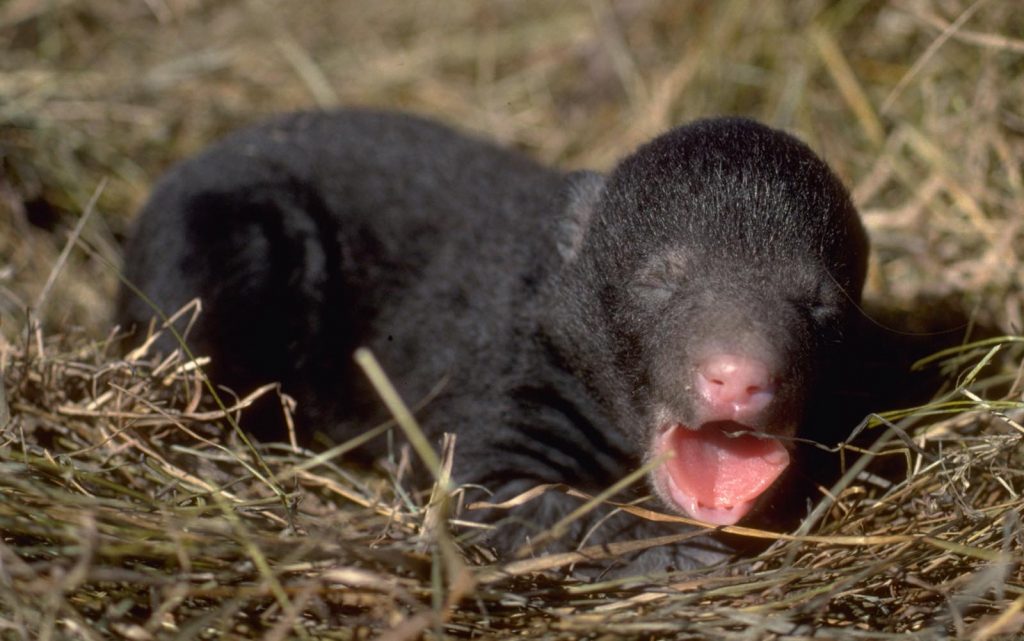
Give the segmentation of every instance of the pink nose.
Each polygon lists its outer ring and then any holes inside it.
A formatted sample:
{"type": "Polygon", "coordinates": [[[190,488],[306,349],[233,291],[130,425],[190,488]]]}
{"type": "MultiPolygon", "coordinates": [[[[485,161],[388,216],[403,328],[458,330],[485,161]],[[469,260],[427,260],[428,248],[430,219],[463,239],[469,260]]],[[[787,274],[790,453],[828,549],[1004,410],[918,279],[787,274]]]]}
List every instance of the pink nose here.
{"type": "Polygon", "coordinates": [[[699,365],[696,375],[696,386],[698,394],[708,405],[706,409],[709,420],[744,420],[755,416],[770,404],[774,396],[775,384],[767,366],[759,360],[736,355],[720,354],[708,358],[699,365]]]}

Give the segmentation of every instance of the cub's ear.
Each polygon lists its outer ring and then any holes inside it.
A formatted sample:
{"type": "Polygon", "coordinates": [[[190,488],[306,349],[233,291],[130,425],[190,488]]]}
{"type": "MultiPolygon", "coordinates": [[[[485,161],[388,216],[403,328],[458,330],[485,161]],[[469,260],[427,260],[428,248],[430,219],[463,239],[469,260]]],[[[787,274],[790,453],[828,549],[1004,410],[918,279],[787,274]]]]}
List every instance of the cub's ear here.
{"type": "Polygon", "coordinates": [[[579,170],[567,175],[564,190],[565,196],[564,201],[565,205],[559,222],[557,246],[562,259],[567,263],[573,261],[578,254],[588,227],[603,193],[605,184],[605,177],[597,172],[579,170]]]}

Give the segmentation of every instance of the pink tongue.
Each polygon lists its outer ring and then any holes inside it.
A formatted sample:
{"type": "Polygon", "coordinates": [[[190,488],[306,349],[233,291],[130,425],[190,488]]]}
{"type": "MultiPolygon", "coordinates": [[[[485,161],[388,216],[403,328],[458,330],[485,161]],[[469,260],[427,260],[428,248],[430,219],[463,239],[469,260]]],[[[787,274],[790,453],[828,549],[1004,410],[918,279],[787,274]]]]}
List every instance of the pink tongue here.
{"type": "Polygon", "coordinates": [[[755,499],[775,481],[788,465],[790,458],[786,449],[778,440],[747,435],[729,436],[723,429],[712,427],[696,431],[678,425],[669,436],[668,446],[674,448],[675,457],[667,463],[670,475],[677,488],[690,497],[699,505],[709,508],[733,508],[755,499]]]}

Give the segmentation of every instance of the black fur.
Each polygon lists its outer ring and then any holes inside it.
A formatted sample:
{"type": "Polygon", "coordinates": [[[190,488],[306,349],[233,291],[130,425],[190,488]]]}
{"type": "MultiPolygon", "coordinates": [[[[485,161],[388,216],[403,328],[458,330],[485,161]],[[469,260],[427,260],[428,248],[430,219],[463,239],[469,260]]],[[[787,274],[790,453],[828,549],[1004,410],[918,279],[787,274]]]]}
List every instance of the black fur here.
{"type": "MultiPolygon", "coordinates": [[[[821,160],[793,137],[743,119],[708,120],[672,130],[625,159],[607,178],[590,172],[562,174],[516,154],[418,117],[364,111],[296,114],[235,134],[174,169],[161,181],[137,222],[126,256],[125,275],[169,313],[198,295],[206,308],[190,341],[195,351],[213,355],[212,375],[239,390],[276,379],[299,401],[299,426],[346,439],[382,415],[379,404],[351,363],[352,350],[364,344],[375,352],[407,401],[415,405],[443,380],[442,392],[417,414],[431,437],[457,432],[455,478],[490,489],[498,501],[543,482],[561,482],[592,491],[607,487],[647,458],[660,411],[685,419],[692,410],[692,392],[685,384],[699,351],[724,342],[759,350],[784,376],[766,424],[799,424],[802,437],[833,439],[816,418],[819,399],[831,400],[836,369],[864,279],[868,243],[846,191],[821,160]]],[[[578,500],[550,493],[514,512],[491,540],[505,552],[578,506],[578,500]]],[[[713,553],[691,546],[653,551],[638,561],[645,568],[705,563],[713,553]]],[[[680,530],[621,517],[605,524],[589,542],[680,530]]],[[[152,310],[129,293],[122,293],[118,316],[126,324],[148,321],[152,310]]],[[[760,512],[777,511],[798,500],[776,491],[760,512]]],[[[580,524],[561,545],[570,545],[597,517],[580,524]]]]}

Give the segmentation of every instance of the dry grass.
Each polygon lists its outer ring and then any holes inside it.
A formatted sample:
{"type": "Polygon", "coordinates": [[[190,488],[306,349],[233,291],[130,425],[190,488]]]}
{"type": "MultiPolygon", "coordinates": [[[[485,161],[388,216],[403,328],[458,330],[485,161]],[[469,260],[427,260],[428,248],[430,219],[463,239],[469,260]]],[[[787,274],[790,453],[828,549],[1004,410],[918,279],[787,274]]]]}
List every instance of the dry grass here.
{"type": "Polygon", "coordinates": [[[479,549],[456,550],[428,496],[408,492],[400,460],[387,475],[351,468],[340,451],[315,454],[284,446],[250,447],[234,433],[189,366],[140,352],[119,360],[106,338],[119,244],[130,216],[162,169],[228,129],[266,114],[316,104],[373,104],[431,113],[566,166],[607,167],[619,155],[671,124],[710,114],[741,112],[795,131],[821,152],[851,186],[875,245],[868,301],[902,312],[909,328],[934,326],[919,311],[939,302],[964,309],[978,325],[1017,336],[1024,326],[1024,18],[1012,1],[898,0],[891,2],[611,2],[376,2],[10,0],[0,7],[0,358],[6,396],[0,410],[0,639],[367,638],[802,638],[875,639],[915,632],[920,638],[1008,638],[1024,628],[1021,342],[982,346],[948,365],[952,382],[945,402],[874,427],[879,454],[860,458],[806,531],[784,536],[757,560],[725,569],[595,584],[565,579],[559,571],[570,560],[550,558],[494,567],[479,549]]]}

